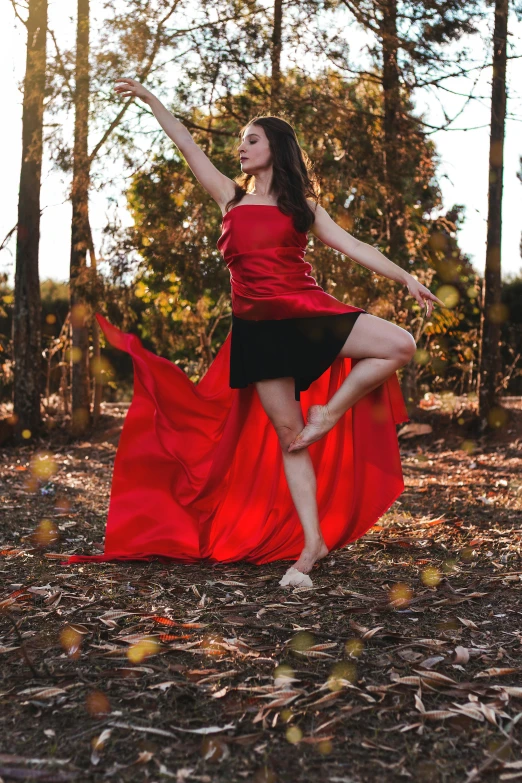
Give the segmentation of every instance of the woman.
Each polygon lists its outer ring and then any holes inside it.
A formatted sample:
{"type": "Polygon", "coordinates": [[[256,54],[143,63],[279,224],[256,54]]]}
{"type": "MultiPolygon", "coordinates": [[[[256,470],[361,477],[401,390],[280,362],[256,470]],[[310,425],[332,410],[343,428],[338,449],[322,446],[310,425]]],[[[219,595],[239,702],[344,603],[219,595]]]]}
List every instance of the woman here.
{"type": "Polygon", "coordinates": [[[164,130],[179,148],[199,182],[215,200],[223,213],[222,234],[217,244],[231,272],[233,321],[231,332],[204,378],[195,387],[176,366],[145,351],[136,337],[122,334],[97,313],[98,320],[111,343],[132,354],[135,370],[134,399],[126,419],[116,458],[104,554],[93,559],[144,558],[160,554],[186,562],[204,558],[218,562],[244,559],[259,563],[299,556],[279,584],[311,584],[309,572],[329,551],[361,536],[383,514],[404,488],[394,424],[408,419],[395,372],[410,361],[417,347],[411,335],[404,329],[330,296],[316,283],[304,258],[309,230],[324,243],[374,271],[403,284],[430,316],[434,302],[443,303],[416,279],[372,247],[347,234],[318,203],[309,166],[290,125],[277,117],[257,117],[243,129],[238,152],[243,175],[235,182],[218,171],[187,130],[152,93],[133,79],[118,79],[115,88],[119,95],[137,97],[149,105],[164,130]],[[305,424],[301,407],[301,392],[309,404],[305,424]],[[160,503],[168,502],[167,521],[160,503]]]}

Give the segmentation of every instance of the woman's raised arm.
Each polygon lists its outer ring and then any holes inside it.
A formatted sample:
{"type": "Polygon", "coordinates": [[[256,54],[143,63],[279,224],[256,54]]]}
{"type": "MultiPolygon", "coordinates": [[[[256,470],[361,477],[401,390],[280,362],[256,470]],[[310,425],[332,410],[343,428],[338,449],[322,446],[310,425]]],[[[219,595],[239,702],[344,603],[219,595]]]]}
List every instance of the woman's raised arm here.
{"type": "Polygon", "coordinates": [[[196,178],[205,189],[220,206],[225,204],[235,193],[235,182],[220,172],[194,140],[188,129],[163,105],[159,99],[146,88],[135,80],[127,78],[116,79],[115,91],[125,97],[130,96],[137,97],[150,106],[161,127],[176,145],[183,155],[196,178]]]}

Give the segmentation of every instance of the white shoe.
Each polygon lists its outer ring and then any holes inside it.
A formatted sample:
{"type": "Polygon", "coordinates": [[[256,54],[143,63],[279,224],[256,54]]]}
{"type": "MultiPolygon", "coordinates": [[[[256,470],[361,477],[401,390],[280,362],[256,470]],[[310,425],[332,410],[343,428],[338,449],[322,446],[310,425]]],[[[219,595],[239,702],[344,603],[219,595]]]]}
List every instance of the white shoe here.
{"type": "Polygon", "coordinates": [[[301,572],[292,566],[287,571],[282,578],[279,583],[280,586],[305,586],[309,587],[314,585],[309,575],[301,572]]]}

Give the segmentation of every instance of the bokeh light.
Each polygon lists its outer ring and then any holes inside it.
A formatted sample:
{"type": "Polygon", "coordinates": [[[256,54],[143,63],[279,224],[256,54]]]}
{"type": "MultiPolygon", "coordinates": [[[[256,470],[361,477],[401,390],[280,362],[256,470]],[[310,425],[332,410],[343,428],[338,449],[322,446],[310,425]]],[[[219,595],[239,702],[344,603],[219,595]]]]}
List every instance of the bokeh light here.
{"type": "Polygon", "coordinates": [[[364,642],[359,638],[353,638],[348,640],[345,644],[345,650],[347,654],[351,657],[358,658],[362,653],[364,649],[364,642]]]}
{"type": "Polygon", "coordinates": [[[413,595],[413,590],[407,585],[403,583],[397,583],[390,588],[389,597],[389,603],[395,608],[401,609],[407,607],[413,595]]]}
{"type": "Polygon", "coordinates": [[[331,753],[333,749],[333,746],[331,740],[325,740],[320,741],[317,745],[317,751],[323,755],[327,755],[331,753]]]}
{"type": "Polygon", "coordinates": [[[288,644],[289,648],[296,652],[305,652],[316,643],[314,636],[310,632],[306,631],[300,631],[292,637],[288,644]]]}
{"type": "Polygon", "coordinates": [[[56,496],[54,504],[54,511],[59,514],[67,514],[71,511],[72,507],[72,503],[69,499],[64,496],[56,496]]]}
{"type": "Polygon", "coordinates": [[[328,678],[327,683],[328,688],[332,691],[337,691],[342,689],[346,684],[346,682],[353,684],[356,680],[357,675],[355,664],[347,661],[343,661],[334,665],[328,678]]]}
{"type": "Polygon", "coordinates": [[[219,737],[212,737],[204,736],[201,742],[201,755],[206,761],[215,762],[221,761],[228,753],[227,745],[219,737]]]}
{"type": "Polygon", "coordinates": [[[79,658],[81,645],[83,640],[83,634],[78,631],[74,626],[67,625],[62,630],[60,634],[60,643],[69,658],[75,659],[79,658]]]}
{"type": "Polygon", "coordinates": [[[472,440],[463,440],[461,444],[460,448],[469,455],[471,455],[474,451],[476,447],[476,442],[472,440]]]}
{"type": "Polygon", "coordinates": [[[475,555],[475,550],[471,547],[467,546],[469,547],[464,547],[460,552],[460,559],[465,562],[470,562],[474,559],[475,555]]]}
{"type": "Polygon", "coordinates": [[[127,657],[131,663],[137,664],[154,655],[160,651],[161,647],[156,638],[152,637],[146,637],[131,645],[127,651],[127,657]]]}
{"type": "Polygon", "coordinates": [[[75,328],[80,328],[85,325],[85,321],[88,316],[88,309],[85,305],[81,304],[75,304],[71,309],[71,325],[75,328]]]}
{"type": "Polygon", "coordinates": [[[458,290],[455,286],[449,285],[442,285],[437,290],[435,294],[444,304],[448,309],[454,308],[458,303],[460,299],[460,294],[458,290]]]}
{"type": "Polygon", "coordinates": [[[423,584],[429,587],[435,587],[439,584],[442,579],[442,574],[440,570],[435,566],[430,566],[422,570],[421,575],[421,580],[423,584]]]}
{"type": "Polygon", "coordinates": [[[457,569],[457,560],[452,558],[451,558],[444,561],[442,565],[442,573],[449,574],[454,573],[457,569]]]}
{"type": "Polygon", "coordinates": [[[23,429],[21,433],[21,436],[25,439],[30,439],[32,434],[30,429],[23,429]]]}
{"type": "Polygon", "coordinates": [[[414,362],[420,365],[425,365],[429,363],[430,359],[430,355],[428,351],[424,349],[418,348],[415,352],[413,358],[414,362]]]}
{"type": "Polygon", "coordinates": [[[57,317],[56,319],[56,315],[52,314],[47,314],[45,319],[47,324],[53,325],[52,324],[56,323],[57,317]]]}
{"type": "Polygon", "coordinates": [[[57,471],[57,466],[56,461],[51,452],[47,451],[37,451],[30,460],[30,469],[33,475],[42,481],[48,481],[57,471]]]}
{"type": "Polygon", "coordinates": [[[88,425],[89,419],[89,411],[85,408],[79,408],[74,410],[72,414],[72,423],[74,428],[82,429],[88,425]]]}
{"type": "Polygon", "coordinates": [[[54,543],[59,540],[60,534],[57,526],[51,519],[42,519],[35,530],[31,537],[33,544],[38,547],[44,548],[54,543]]]}
{"type": "Polygon", "coordinates": [[[488,313],[490,321],[497,324],[502,324],[508,321],[510,316],[510,312],[509,308],[506,304],[502,303],[495,303],[490,305],[488,309],[488,313]]]}
{"type": "Polygon", "coordinates": [[[300,742],[302,738],[303,734],[301,730],[298,726],[290,726],[286,731],[285,735],[288,742],[292,744],[296,744],[300,742]]]}
{"type": "Polygon", "coordinates": [[[508,415],[507,411],[499,407],[495,407],[488,413],[487,418],[489,426],[496,429],[499,429],[505,426],[508,421],[508,415]]]}
{"type": "Polygon", "coordinates": [[[283,685],[287,684],[293,680],[294,676],[294,671],[292,667],[286,664],[279,664],[274,670],[274,685],[283,685]]]}
{"type": "Polygon", "coordinates": [[[81,362],[82,357],[82,350],[77,346],[71,346],[70,348],[66,349],[65,354],[65,358],[67,362],[72,362],[73,364],[81,362]]]}
{"type": "Polygon", "coordinates": [[[92,374],[96,381],[100,383],[106,382],[113,374],[113,368],[110,362],[103,356],[93,358],[90,365],[92,374]]]}
{"type": "Polygon", "coordinates": [[[102,691],[94,690],[87,694],[85,703],[87,711],[92,717],[102,717],[109,714],[111,710],[109,699],[107,697],[102,691]]]}
{"type": "Polygon", "coordinates": [[[215,634],[208,634],[203,637],[199,649],[204,650],[207,655],[212,656],[218,656],[226,654],[228,652],[223,648],[224,642],[222,636],[215,634]]]}

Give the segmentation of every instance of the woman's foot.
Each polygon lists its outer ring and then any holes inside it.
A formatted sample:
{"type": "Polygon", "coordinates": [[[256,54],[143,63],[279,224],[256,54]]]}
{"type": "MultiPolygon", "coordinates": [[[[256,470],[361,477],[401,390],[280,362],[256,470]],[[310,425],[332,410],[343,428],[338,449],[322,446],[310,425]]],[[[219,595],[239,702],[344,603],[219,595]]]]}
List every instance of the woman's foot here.
{"type": "Polygon", "coordinates": [[[308,575],[317,561],[325,557],[329,551],[324,539],[320,538],[315,545],[305,545],[298,560],[294,565],[289,568],[279,583],[282,586],[290,585],[291,586],[312,586],[312,580],[308,575]]]}
{"type": "Polygon", "coordinates": [[[305,545],[298,560],[293,565],[294,568],[302,573],[306,574],[310,572],[317,561],[325,557],[329,551],[324,539],[321,538],[315,545],[305,545]]]}
{"type": "Polygon", "coordinates": [[[331,415],[327,405],[312,405],[309,409],[307,415],[307,422],[305,427],[296,437],[289,447],[287,452],[293,452],[307,447],[321,438],[334,426],[336,422],[331,415]]]}

